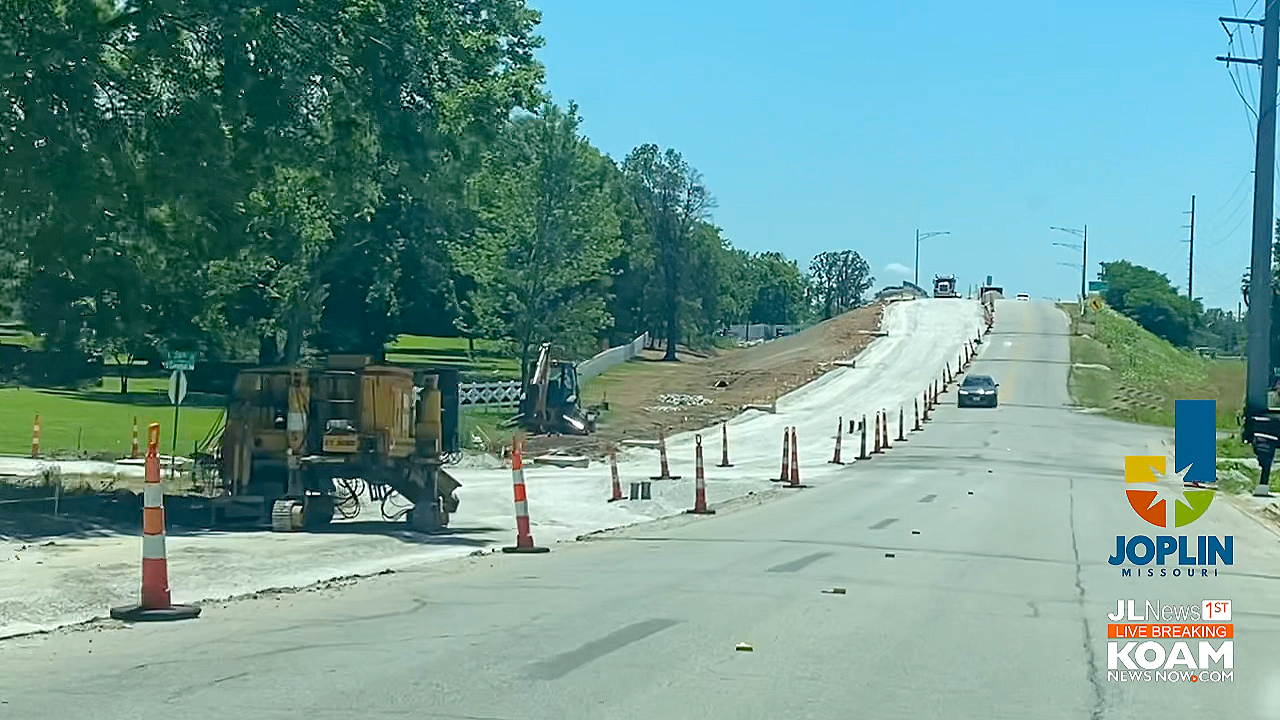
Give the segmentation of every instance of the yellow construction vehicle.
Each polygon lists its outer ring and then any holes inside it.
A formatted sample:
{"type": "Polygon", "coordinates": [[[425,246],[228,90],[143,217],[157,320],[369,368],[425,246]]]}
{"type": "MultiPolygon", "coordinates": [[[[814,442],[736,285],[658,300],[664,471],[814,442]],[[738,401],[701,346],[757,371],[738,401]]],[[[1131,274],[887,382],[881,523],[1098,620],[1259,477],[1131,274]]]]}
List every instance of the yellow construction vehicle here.
{"type": "Polygon", "coordinates": [[[543,343],[540,347],[538,357],[526,369],[527,382],[517,415],[509,421],[508,425],[519,424],[536,434],[550,433],[586,435],[595,430],[596,413],[594,409],[582,409],[581,394],[575,363],[551,359],[550,343],[543,343]]]}
{"type": "MultiPolygon", "coordinates": [[[[224,495],[213,502],[216,520],[269,516],[273,530],[287,531],[325,526],[334,518],[335,505],[351,505],[351,480],[366,483],[374,497],[389,498],[391,489],[413,505],[402,513],[413,528],[426,531],[444,528],[459,505],[454,491],[460,486],[443,468],[445,429],[441,398],[441,378],[450,381],[456,398],[457,371],[423,370],[374,364],[369,356],[331,355],[324,367],[283,366],[246,369],[238,373],[228,405],[219,462],[224,495]]],[[[456,438],[457,412],[450,419],[456,438]]]]}

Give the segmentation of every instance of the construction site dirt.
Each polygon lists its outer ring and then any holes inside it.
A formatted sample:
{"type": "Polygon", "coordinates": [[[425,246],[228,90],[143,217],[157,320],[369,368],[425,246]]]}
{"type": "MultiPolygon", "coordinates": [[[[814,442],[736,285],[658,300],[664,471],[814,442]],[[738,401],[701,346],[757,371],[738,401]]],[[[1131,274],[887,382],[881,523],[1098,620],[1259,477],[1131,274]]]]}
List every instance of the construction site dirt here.
{"type": "MultiPolygon", "coordinates": [[[[646,350],[639,357],[589,382],[584,389],[584,405],[607,403],[597,422],[596,432],[586,436],[542,435],[527,439],[527,454],[560,453],[602,459],[610,448],[626,440],[656,440],[660,429],[668,436],[683,431],[705,428],[739,414],[747,405],[770,406],[778,397],[853,358],[876,338],[886,303],[875,303],[837,316],[792,335],[744,347],[716,350],[710,355],[689,351],[679,352],[677,361],[665,361],[661,350],[646,350]]],[[[719,459],[719,438],[711,438],[712,456],[719,459]]]]}

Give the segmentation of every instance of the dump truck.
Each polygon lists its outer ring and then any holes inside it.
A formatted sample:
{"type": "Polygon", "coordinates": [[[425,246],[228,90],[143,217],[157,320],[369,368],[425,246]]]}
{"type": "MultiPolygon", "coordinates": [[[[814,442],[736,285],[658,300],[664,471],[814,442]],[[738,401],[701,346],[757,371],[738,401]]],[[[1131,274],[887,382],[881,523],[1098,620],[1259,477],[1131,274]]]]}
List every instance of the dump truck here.
{"type": "Polygon", "coordinates": [[[414,529],[429,531],[445,528],[459,505],[455,490],[461,485],[443,469],[448,439],[457,440],[457,373],[453,370],[423,370],[374,363],[370,356],[331,355],[323,367],[283,366],[249,368],[238,373],[228,403],[219,460],[223,494],[214,501],[215,522],[269,516],[273,531],[291,531],[325,526],[334,518],[336,490],[355,478],[368,484],[371,496],[389,497],[391,489],[413,505],[401,514],[414,529]],[[442,408],[442,380],[453,394],[447,410],[442,408]]]}
{"type": "Polygon", "coordinates": [[[954,275],[936,275],[934,281],[933,298],[959,298],[960,296],[956,290],[956,279],[954,275]]]}

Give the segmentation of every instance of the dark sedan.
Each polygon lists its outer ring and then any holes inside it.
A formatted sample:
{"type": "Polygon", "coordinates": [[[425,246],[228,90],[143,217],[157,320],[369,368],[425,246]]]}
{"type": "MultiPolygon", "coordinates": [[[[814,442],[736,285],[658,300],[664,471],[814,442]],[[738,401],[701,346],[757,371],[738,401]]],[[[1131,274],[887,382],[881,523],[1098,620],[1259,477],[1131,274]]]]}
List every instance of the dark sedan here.
{"type": "Polygon", "coordinates": [[[990,376],[982,375],[970,375],[965,377],[959,388],[957,403],[958,407],[996,407],[998,403],[998,385],[990,376]]]}

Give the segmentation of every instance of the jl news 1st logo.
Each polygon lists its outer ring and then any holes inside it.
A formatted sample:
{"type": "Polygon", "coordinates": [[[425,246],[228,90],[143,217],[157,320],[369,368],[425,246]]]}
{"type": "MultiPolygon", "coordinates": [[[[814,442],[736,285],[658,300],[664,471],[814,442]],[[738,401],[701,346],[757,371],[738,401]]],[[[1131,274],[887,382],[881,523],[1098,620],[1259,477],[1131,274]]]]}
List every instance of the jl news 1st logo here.
{"type": "Polygon", "coordinates": [[[1198,604],[1174,605],[1150,601],[1119,600],[1115,613],[1108,613],[1107,681],[1129,682],[1234,682],[1234,636],[1230,600],[1205,600],[1198,604]]]}
{"type": "MultiPolygon", "coordinates": [[[[1125,456],[1126,495],[1130,505],[1139,516],[1157,528],[1184,528],[1203,516],[1212,502],[1216,490],[1204,485],[1216,483],[1216,409],[1214,400],[1176,400],[1175,405],[1175,474],[1168,476],[1165,456],[1125,456]]],[[[1195,536],[1158,534],[1151,535],[1117,536],[1115,551],[1108,563],[1121,568],[1122,577],[1217,577],[1219,566],[1231,566],[1233,562],[1233,536],[1195,536]]]]}

